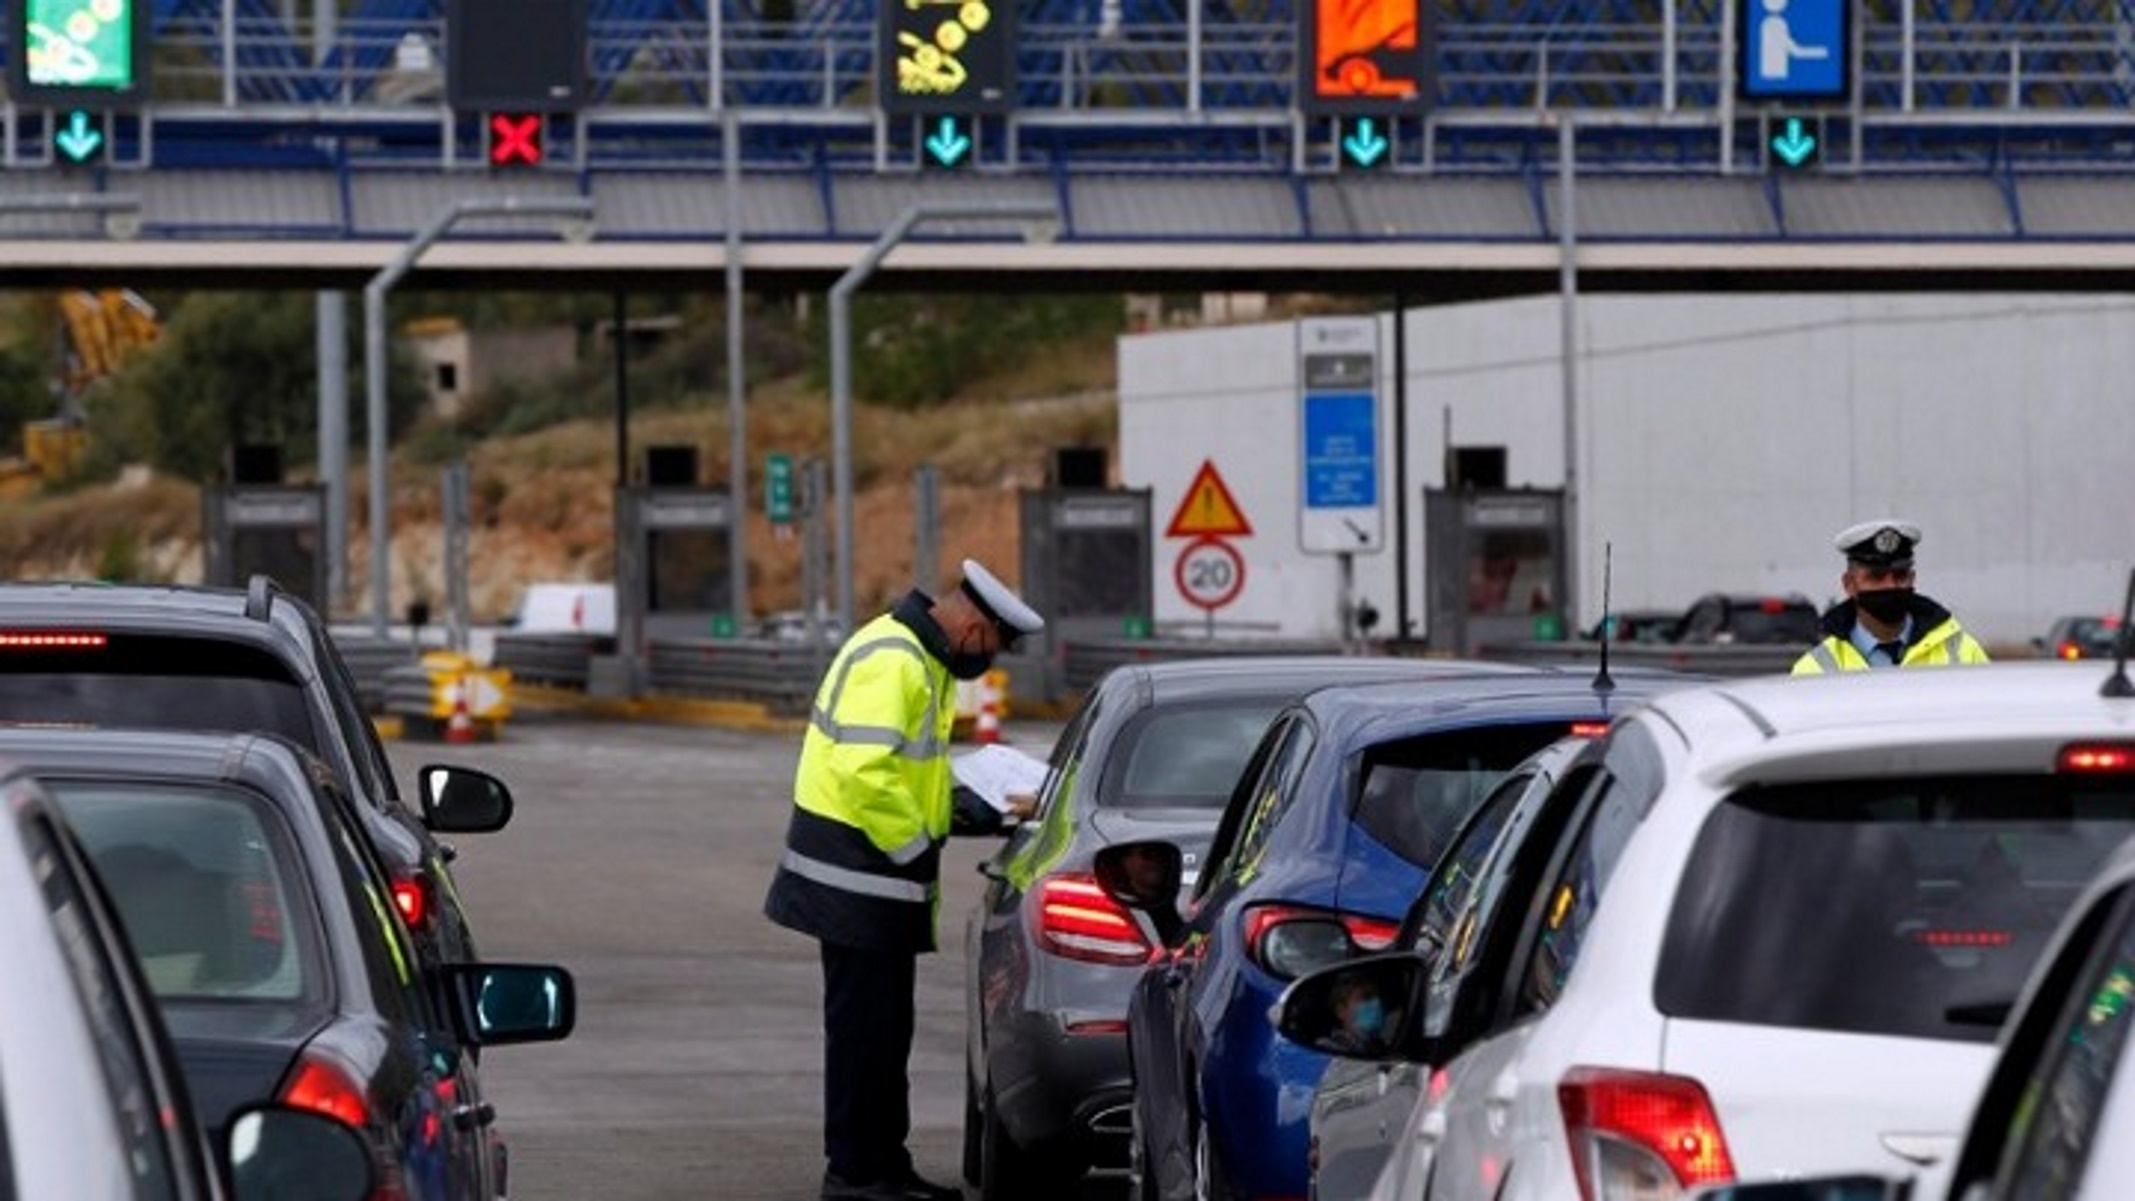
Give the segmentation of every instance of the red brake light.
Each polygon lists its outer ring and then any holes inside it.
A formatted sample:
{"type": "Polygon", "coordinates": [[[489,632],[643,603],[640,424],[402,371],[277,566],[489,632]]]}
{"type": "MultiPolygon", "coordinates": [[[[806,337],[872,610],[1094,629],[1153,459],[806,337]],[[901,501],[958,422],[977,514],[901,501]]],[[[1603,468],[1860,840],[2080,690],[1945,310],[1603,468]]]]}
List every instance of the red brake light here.
{"type": "Polygon", "coordinates": [[[1780,598],[1766,597],[1761,600],[1759,604],[1761,611],[1767,614],[1777,614],[1785,611],[1787,607],[1786,602],[1780,598]]]}
{"type": "Polygon", "coordinates": [[[1132,914],[1105,893],[1091,874],[1065,873],[1043,879],[1036,891],[1033,911],[1038,942],[1049,952],[1072,960],[1128,966],[1148,963],[1157,953],[1132,914]]]}
{"type": "Polygon", "coordinates": [[[103,649],[109,641],[105,635],[89,633],[46,633],[0,632],[0,649],[24,650],[73,649],[103,649]]]}
{"type": "Polygon", "coordinates": [[[1609,723],[1605,721],[1583,721],[1571,723],[1567,736],[1579,738],[1598,738],[1603,736],[1609,731],[1609,723]]]}
{"type": "Polygon", "coordinates": [[[369,1116],[366,1096],[345,1070],[323,1058],[307,1053],[301,1060],[294,1076],[282,1093],[281,1100],[290,1106],[323,1114],[361,1131],[367,1125],[369,1116]]]}
{"type": "Polygon", "coordinates": [[[2013,934],[2007,930],[1922,929],[1913,934],[1914,941],[1925,946],[1943,948],[1980,948],[2009,946],[2013,941],[2013,934]]]}
{"type": "Polygon", "coordinates": [[[427,893],[420,878],[395,878],[390,885],[394,903],[406,924],[412,929],[420,928],[428,912],[427,893]]]}
{"type": "Polygon", "coordinates": [[[1582,1198],[1621,1195],[1618,1187],[1634,1180],[1651,1182],[1656,1166],[1667,1171],[1680,1189],[1733,1181],[1736,1172],[1707,1092],[1697,1081],[1683,1077],[1594,1067],[1578,1067],[1568,1071],[1557,1089],[1582,1198]]]}
{"type": "Polygon", "coordinates": [[[2108,774],[2135,771],[2135,745],[2098,743],[2094,744],[2078,743],[2063,747],[2058,756],[2057,770],[2070,773],[2108,774]]]}
{"type": "Polygon", "coordinates": [[[2073,641],[2064,641],[2057,647],[2057,654],[2060,659],[2067,660],[2079,660],[2082,656],[2081,647],[2073,641]]]}

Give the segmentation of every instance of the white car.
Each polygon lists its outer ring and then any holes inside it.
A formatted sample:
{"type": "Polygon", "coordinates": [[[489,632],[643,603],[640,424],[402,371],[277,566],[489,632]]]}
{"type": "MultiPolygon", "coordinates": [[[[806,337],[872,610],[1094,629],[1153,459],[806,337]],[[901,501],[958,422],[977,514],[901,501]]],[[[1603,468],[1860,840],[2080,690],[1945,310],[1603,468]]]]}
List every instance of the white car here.
{"type": "MultiPolygon", "coordinates": [[[[1494,1201],[1674,1198],[1702,1185],[1862,1173],[1904,1177],[1949,1154],[1992,1063],[1995,1035],[2056,923],[2113,847],[2135,831],[2135,700],[2108,694],[2100,665],[2031,663],[1948,670],[1745,680],[1670,693],[1619,719],[1610,735],[1571,767],[1520,849],[1514,887],[1442,957],[1382,956],[1363,965],[1409,999],[1399,1038],[1404,1056],[1436,1068],[1372,1196],[1494,1201]]],[[[1285,1003],[1284,1025],[1309,1030],[1315,979],[1285,1003]]]]}

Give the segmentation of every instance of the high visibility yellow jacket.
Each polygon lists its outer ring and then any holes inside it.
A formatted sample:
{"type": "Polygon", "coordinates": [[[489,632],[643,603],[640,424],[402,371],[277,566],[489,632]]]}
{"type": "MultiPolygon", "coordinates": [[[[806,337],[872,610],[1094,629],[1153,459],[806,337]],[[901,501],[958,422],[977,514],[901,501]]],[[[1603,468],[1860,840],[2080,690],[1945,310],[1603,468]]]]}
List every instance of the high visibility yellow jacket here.
{"type": "Polygon", "coordinates": [[[917,593],[894,610],[859,628],[839,650],[817,690],[796,773],[787,844],[764,907],[774,922],[836,944],[877,950],[920,951],[934,949],[940,848],[951,829],[953,808],[948,753],[956,713],[952,680],[941,659],[929,652],[914,624],[934,629],[917,593]]]}
{"type": "MultiPolygon", "coordinates": [[[[1903,668],[1985,663],[1991,660],[1979,642],[1963,629],[1947,609],[1928,598],[1915,594],[1910,612],[1916,636],[1906,647],[1898,665],[1903,668]]],[[[1811,675],[1829,672],[1870,670],[1871,666],[1849,637],[1857,618],[1857,606],[1849,599],[1826,612],[1819,623],[1826,637],[1793,663],[1791,675],[1811,675]]]]}

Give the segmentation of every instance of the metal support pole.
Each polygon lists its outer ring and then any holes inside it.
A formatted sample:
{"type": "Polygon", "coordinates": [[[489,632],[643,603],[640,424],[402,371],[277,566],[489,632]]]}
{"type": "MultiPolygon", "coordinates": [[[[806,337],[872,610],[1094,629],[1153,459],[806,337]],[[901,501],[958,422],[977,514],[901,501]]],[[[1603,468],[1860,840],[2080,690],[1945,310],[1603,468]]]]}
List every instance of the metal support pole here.
{"type": "Polygon", "coordinates": [[[732,593],[730,607],[738,627],[745,627],[751,615],[746,534],[748,506],[748,444],[746,434],[745,300],[740,175],[740,124],[737,116],[728,112],[723,121],[723,148],[727,365],[728,391],[730,530],[729,558],[732,593]]]}
{"type": "Polygon", "coordinates": [[[371,623],[374,635],[383,640],[388,635],[390,604],[390,548],[388,490],[388,428],[386,376],[387,355],[385,301],[389,290],[413,268],[422,254],[460,220],[471,215],[536,215],[591,219],[594,209],[590,198],[504,198],[460,200],[442,210],[367,283],[364,292],[366,413],[368,450],[371,623]]]}
{"type": "Polygon", "coordinates": [[[328,582],[324,603],[330,616],[346,605],[348,581],[348,485],[349,415],[346,293],[323,290],[316,294],[316,310],[319,404],[318,453],[325,498],[326,547],[328,582]]]}
{"type": "Polygon", "coordinates": [[[1561,313],[1560,340],[1564,451],[1563,516],[1564,531],[1565,593],[1560,602],[1569,631],[1581,628],[1577,604],[1580,579],[1578,553],[1578,502],[1580,445],[1578,439],[1578,294],[1576,184],[1576,132],[1570,113],[1559,113],[1559,161],[1560,207],[1559,218],[1561,313]]]}
{"type": "Polygon", "coordinates": [[[833,435],[833,488],[836,498],[837,615],[848,632],[856,627],[854,620],[854,558],[850,322],[851,297],[895,247],[920,222],[935,219],[1005,219],[1029,222],[1059,222],[1062,215],[1056,203],[998,202],[915,204],[904,209],[833,285],[828,296],[830,334],[833,435]]]}
{"type": "Polygon", "coordinates": [[[915,557],[914,586],[931,596],[935,594],[940,560],[939,541],[939,514],[940,472],[933,464],[924,464],[915,471],[915,557]]]}
{"type": "Polygon", "coordinates": [[[466,458],[458,458],[447,466],[442,485],[442,508],[444,523],[444,565],[449,649],[465,655],[469,646],[470,606],[469,572],[471,527],[471,468],[466,458]]]}
{"type": "MultiPolygon", "coordinates": [[[[823,613],[824,578],[826,574],[823,499],[825,485],[823,465],[820,460],[809,459],[800,468],[800,502],[803,519],[803,586],[804,626],[810,650],[811,676],[819,679],[825,667],[823,613]]],[[[843,632],[849,634],[853,627],[848,625],[843,632]]]]}

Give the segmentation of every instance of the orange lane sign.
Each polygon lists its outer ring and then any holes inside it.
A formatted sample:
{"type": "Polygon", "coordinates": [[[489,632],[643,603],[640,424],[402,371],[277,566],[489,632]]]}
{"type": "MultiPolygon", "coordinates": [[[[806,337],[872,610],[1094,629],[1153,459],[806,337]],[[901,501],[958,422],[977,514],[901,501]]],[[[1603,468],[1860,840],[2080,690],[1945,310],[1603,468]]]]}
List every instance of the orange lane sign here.
{"type": "Polygon", "coordinates": [[[1251,535],[1253,529],[1210,459],[1204,461],[1173,515],[1166,530],[1166,537],[1214,538],[1251,535]]]}

